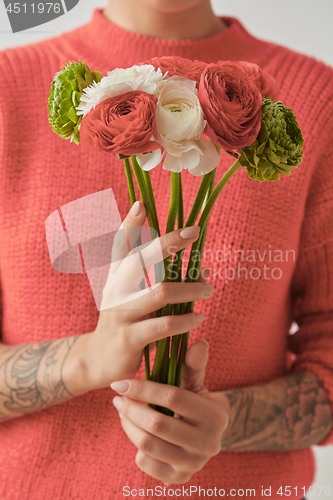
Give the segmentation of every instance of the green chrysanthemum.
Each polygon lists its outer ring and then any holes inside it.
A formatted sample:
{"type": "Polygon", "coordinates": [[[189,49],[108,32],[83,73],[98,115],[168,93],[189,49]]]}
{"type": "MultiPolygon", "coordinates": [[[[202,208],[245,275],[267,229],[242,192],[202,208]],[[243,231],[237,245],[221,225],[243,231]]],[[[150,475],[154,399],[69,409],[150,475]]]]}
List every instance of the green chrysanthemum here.
{"type": "Polygon", "coordinates": [[[287,108],[279,101],[273,101],[269,98],[262,100],[262,123],[260,131],[256,140],[251,146],[238,151],[240,154],[239,161],[244,168],[248,171],[250,178],[261,181],[276,181],[280,179],[280,174],[285,175],[290,175],[292,169],[298,166],[302,158],[302,149],[304,142],[300,128],[291,109],[287,108]]]}
{"type": "Polygon", "coordinates": [[[49,112],[49,119],[52,129],[61,137],[65,139],[69,139],[77,144],[80,142],[79,126],[83,116],[77,116],[75,108],[79,105],[83,90],[85,88],[93,83],[93,81],[98,82],[102,79],[103,75],[97,71],[90,71],[89,67],[83,62],[74,62],[64,66],[63,69],[55,75],[55,79],[52,83],[48,106],[49,112]]]}

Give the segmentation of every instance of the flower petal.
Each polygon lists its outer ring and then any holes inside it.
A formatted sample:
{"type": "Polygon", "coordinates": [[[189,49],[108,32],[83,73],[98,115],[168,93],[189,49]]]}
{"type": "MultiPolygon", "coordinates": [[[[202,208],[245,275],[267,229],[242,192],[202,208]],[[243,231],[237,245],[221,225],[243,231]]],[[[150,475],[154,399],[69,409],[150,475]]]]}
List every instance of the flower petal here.
{"type": "Polygon", "coordinates": [[[212,143],[207,141],[203,139],[199,139],[201,140],[196,141],[196,145],[200,148],[201,153],[199,159],[199,163],[193,168],[189,169],[190,173],[195,176],[200,176],[208,173],[215,169],[218,165],[220,161],[220,157],[215,147],[212,143]]]}
{"type": "Polygon", "coordinates": [[[154,136],[158,141],[167,151],[173,155],[181,154],[193,148],[192,142],[200,139],[205,129],[206,123],[204,116],[198,97],[198,93],[195,82],[185,78],[172,77],[163,82],[163,87],[159,95],[156,111],[156,128],[154,136]]]}
{"type": "Polygon", "coordinates": [[[143,170],[148,171],[152,170],[154,168],[160,164],[163,158],[164,154],[160,148],[156,150],[149,153],[141,154],[137,154],[137,160],[139,165],[143,170]]]}
{"type": "Polygon", "coordinates": [[[180,156],[175,156],[168,153],[165,160],[163,167],[166,171],[167,170],[175,172],[180,172],[184,169],[190,170],[196,167],[200,160],[200,153],[196,147],[195,147],[184,153],[180,156]]]}
{"type": "Polygon", "coordinates": [[[127,69],[117,68],[111,71],[97,83],[93,82],[90,86],[85,88],[78,107],[77,108],[77,115],[86,115],[94,108],[104,100],[113,97],[124,94],[131,91],[138,90],[154,95],[156,89],[156,85],[165,78],[160,69],[155,70],[154,66],[150,65],[143,65],[139,66],[135,65],[127,69]]]}

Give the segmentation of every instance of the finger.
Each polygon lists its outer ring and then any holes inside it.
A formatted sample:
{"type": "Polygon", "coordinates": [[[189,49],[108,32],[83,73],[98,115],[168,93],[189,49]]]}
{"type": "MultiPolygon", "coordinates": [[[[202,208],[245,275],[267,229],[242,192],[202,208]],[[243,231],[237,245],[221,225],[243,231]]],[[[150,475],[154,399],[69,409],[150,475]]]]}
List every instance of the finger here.
{"type": "Polygon", "coordinates": [[[171,315],[160,317],[147,319],[130,325],[127,330],[128,337],[134,347],[141,350],[149,343],[179,334],[182,334],[195,329],[203,322],[205,318],[202,314],[196,313],[190,313],[182,315],[176,316],[171,315]]]}
{"type": "Polygon", "coordinates": [[[204,283],[208,283],[209,278],[210,274],[210,268],[206,267],[201,267],[199,276],[198,281],[199,282],[204,283]]]}
{"type": "Polygon", "coordinates": [[[123,260],[136,245],[136,243],[139,237],[146,218],[146,211],[144,205],[141,201],[136,201],[131,208],[129,212],[115,235],[113,240],[111,261],[112,263],[110,270],[111,273],[115,273],[123,260]]]}
{"type": "Polygon", "coordinates": [[[145,431],[154,436],[174,445],[194,450],[198,442],[198,429],[193,425],[163,414],[158,412],[147,406],[131,400],[126,397],[120,397],[118,396],[113,399],[113,404],[118,411],[140,429],[145,431]]]}
{"type": "Polygon", "coordinates": [[[129,285],[131,289],[139,285],[142,280],[142,271],[143,266],[148,271],[153,265],[161,263],[166,258],[196,241],[199,235],[200,227],[196,226],[192,226],[184,229],[173,231],[153,240],[152,241],[134,249],[130,257],[123,260],[118,270],[117,276],[123,287],[129,285]]]}
{"type": "Polygon", "coordinates": [[[149,344],[149,350],[150,352],[154,350],[156,347],[156,342],[153,342],[149,344]]]}
{"type": "Polygon", "coordinates": [[[185,363],[183,376],[181,386],[181,388],[185,389],[197,394],[204,391],[208,393],[204,386],[205,371],[208,360],[208,354],[209,346],[206,340],[199,340],[188,348],[185,359],[185,363]]]}
{"type": "Polygon", "coordinates": [[[183,472],[178,472],[170,465],[162,461],[159,461],[150,457],[146,454],[140,451],[139,450],[136,456],[135,461],[139,469],[143,472],[157,480],[161,481],[168,484],[183,484],[187,482],[190,478],[192,474],[187,473],[183,472]]]}
{"type": "Polygon", "coordinates": [[[124,416],[121,420],[122,427],[125,433],[132,443],[142,452],[155,459],[175,467],[178,469],[183,471],[194,472],[202,467],[199,466],[199,459],[194,455],[190,456],[189,453],[179,446],[174,445],[152,435],[138,427],[125,417],[124,416]]]}
{"type": "Polygon", "coordinates": [[[153,313],[168,304],[173,304],[203,300],[206,300],[211,297],[215,290],[213,286],[200,283],[185,283],[172,282],[168,283],[160,283],[149,288],[144,289],[129,295],[125,294],[121,295],[116,295],[112,294],[110,301],[107,296],[104,302],[109,307],[103,307],[103,309],[109,308],[109,312],[122,310],[126,315],[127,321],[136,321],[148,315],[153,313]]]}
{"type": "MultiPolygon", "coordinates": [[[[135,400],[158,405],[159,406],[168,408],[174,412],[194,423],[204,423],[208,421],[210,415],[214,410],[215,404],[212,404],[208,399],[177,387],[156,383],[151,381],[133,380],[121,381],[121,386],[116,382],[111,385],[111,388],[120,394],[135,400]],[[119,388],[124,388],[126,383],[126,390],[120,392],[119,388]]],[[[155,419],[159,419],[160,414],[165,419],[170,418],[156,412],[155,419]]],[[[171,425],[168,421],[162,420],[166,426],[171,425]]],[[[216,416],[212,414],[213,419],[216,416]]],[[[172,421],[176,420],[171,418],[172,421]]],[[[158,437],[164,437],[159,435],[158,437]]]]}

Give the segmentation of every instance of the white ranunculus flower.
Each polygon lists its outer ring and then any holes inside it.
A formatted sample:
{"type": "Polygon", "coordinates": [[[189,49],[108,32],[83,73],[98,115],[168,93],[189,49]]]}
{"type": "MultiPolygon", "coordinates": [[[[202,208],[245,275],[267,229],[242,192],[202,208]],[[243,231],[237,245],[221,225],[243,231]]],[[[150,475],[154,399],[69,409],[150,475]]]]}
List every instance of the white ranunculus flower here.
{"type": "MultiPolygon", "coordinates": [[[[186,78],[176,76],[159,83],[157,91],[159,95],[156,110],[156,130],[154,135],[155,139],[165,150],[167,154],[164,164],[164,169],[180,173],[183,169],[187,169],[195,176],[206,174],[217,166],[220,158],[213,144],[202,138],[206,124],[199,100],[195,82],[186,78]]],[[[137,159],[140,165],[144,170],[150,170],[159,164],[162,156],[155,151],[141,156],[137,159]]]]}
{"type": "Polygon", "coordinates": [[[137,156],[137,160],[139,165],[143,170],[148,171],[152,170],[154,168],[161,163],[162,159],[163,159],[164,153],[163,154],[160,148],[149,153],[138,154],[137,156]]]}
{"type": "Polygon", "coordinates": [[[107,76],[103,77],[99,83],[94,82],[89,87],[85,88],[81,97],[80,104],[77,108],[77,115],[81,115],[85,116],[93,108],[105,99],[126,93],[135,90],[140,90],[150,94],[155,94],[157,90],[157,85],[167,76],[162,74],[160,68],[156,69],[151,65],[135,66],[126,69],[118,68],[112,71],[108,72],[107,76]]]}

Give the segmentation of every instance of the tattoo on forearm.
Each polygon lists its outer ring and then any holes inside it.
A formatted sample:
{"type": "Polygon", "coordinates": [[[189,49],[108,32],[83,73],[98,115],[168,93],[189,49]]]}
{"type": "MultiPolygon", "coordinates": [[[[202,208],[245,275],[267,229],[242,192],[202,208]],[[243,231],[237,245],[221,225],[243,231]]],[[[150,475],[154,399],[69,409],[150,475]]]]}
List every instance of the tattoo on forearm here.
{"type": "Polygon", "coordinates": [[[15,347],[8,347],[1,352],[0,361],[0,421],[4,420],[42,409],[62,402],[73,397],[66,387],[62,376],[63,366],[71,348],[79,337],[71,337],[52,341],[15,347]]]}
{"type": "Polygon", "coordinates": [[[332,425],[332,412],[325,391],[316,377],[307,372],[299,372],[271,383],[240,390],[228,391],[224,394],[228,397],[231,410],[231,417],[230,424],[223,437],[222,450],[236,451],[257,450],[288,450],[305,448],[322,441],[330,432],[332,425]]]}

